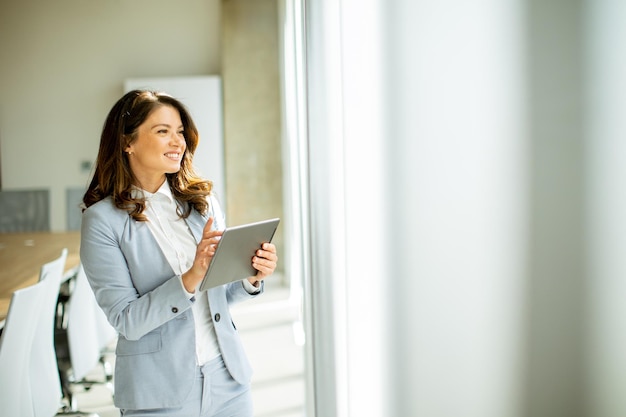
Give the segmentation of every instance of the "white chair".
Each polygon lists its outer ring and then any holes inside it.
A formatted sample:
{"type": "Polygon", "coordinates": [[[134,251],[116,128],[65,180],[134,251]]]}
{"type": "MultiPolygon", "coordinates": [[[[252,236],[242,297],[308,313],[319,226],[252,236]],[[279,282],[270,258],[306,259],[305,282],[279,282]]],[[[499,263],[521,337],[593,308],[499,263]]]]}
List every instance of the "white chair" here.
{"type": "Polygon", "coordinates": [[[2,404],[2,415],[28,417],[34,417],[32,392],[30,385],[30,365],[31,351],[41,309],[41,301],[47,288],[45,283],[40,282],[29,287],[15,291],[12,296],[3,331],[0,337],[0,404],[2,404]]]}
{"type": "Polygon", "coordinates": [[[113,395],[112,378],[105,367],[103,380],[85,379],[89,373],[102,361],[101,333],[98,312],[104,317],[103,313],[97,304],[94,294],[88,283],[83,267],[79,264],[67,306],[67,340],[69,356],[69,366],[61,370],[65,373],[67,382],[70,386],[66,387],[67,396],[70,409],[76,411],[78,408],[72,388],[73,385],[81,385],[88,390],[92,385],[99,384],[107,385],[113,395]]]}
{"type": "Polygon", "coordinates": [[[103,311],[96,302],[94,305],[95,313],[95,317],[97,325],[98,341],[101,351],[106,351],[114,340],[118,337],[117,331],[114,328],[109,322],[106,316],[103,311]]]}
{"type": "Polygon", "coordinates": [[[98,341],[101,353],[100,361],[104,369],[107,381],[109,382],[111,391],[113,392],[113,371],[112,366],[107,357],[115,353],[114,348],[111,347],[112,342],[116,340],[118,336],[117,332],[114,328],[108,321],[107,317],[97,303],[94,304],[96,324],[98,336],[98,341]]]}
{"type": "Polygon", "coordinates": [[[54,342],[54,333],[57,307],[60,285],[64,275],[68,249],[63,249],[60,256],[56,259],[42,266],[39,279],[46,289],[41,301],[41,309],[34,338],[33,348],[31,352],[30,380],[33,397],[34,417],[52,417],[62,408],[62,392],[54,342]]]}
{"type": "Polygon", "coordinates": [[[59,369],[55,347],[55,327],[57,316],[57,306],[60,293],[61,283],[64,279],[65,266],[68,253],[67,249],[63,249],[59,258],[43,265],[40,274],[40,283],[44,284],[45,291],[40,301],[41,309],[37,323],[37,327],[34,338],[33,348],[31,352],[30,377],[30,385],[33,396],[33,403],[34,417],[73,416],[82,416],[86,415],[97,416],[96,414],[77,412],[68,409],[63,403],[63,394],[59,369]]]}

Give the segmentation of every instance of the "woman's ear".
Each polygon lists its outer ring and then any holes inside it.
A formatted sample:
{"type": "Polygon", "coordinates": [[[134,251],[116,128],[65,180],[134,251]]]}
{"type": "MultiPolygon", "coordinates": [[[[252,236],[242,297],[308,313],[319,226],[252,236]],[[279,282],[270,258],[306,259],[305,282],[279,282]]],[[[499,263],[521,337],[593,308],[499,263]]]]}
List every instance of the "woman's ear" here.
{"type": "Polygon", "coordinates": [[[121,144],[125,144],[124,151],[126,153],[132,152],[132,138],[129,136],[131,135],[123,134],[122,135],[120,141],[123,143],[121,144]]]}
{"type": "Polygon", "coordinates": [[[131,155],[133,150],[132,148],[132,144],[124,135],[124,138],[128,144],[124,149],[124,152],[130,155],[130,153],[131,155]]]}

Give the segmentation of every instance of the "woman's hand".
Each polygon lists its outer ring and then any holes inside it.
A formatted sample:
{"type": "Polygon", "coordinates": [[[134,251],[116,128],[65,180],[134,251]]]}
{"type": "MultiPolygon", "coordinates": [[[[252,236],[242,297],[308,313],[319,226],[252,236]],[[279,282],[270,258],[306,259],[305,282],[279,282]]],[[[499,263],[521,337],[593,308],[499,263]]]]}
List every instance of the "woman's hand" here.
{"type": "Polygon", "coordinates": [[[213,217],[210,217],[203,230],[202,239],[198,245],[192,266],[182,277],[183,284],[186,290],[190,293],[194,293],[197,286],[203,279],[208,269],[208,267],[215,253],[216,248],[223,233],[223,231],[211,230],[214,221],[213,217]]]}
{"type": "Polygon", "coordinates": [[[277,257],[275,245],[270,243],[263,243],[260,249],[256,251],[256,255],[252,259],[252,266],[258,271],[256,275],[248,278],[249,282],[256,287],[259,287],[258,283],[270,275],[275,271],[278,257],[277,257]]]}

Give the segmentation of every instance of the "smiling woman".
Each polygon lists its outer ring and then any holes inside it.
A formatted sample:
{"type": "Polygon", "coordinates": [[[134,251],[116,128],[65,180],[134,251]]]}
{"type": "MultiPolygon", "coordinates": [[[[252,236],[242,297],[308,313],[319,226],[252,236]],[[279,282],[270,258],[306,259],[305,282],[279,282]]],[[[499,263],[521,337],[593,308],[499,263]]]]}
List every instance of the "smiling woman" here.
{"type": "Polygon", "coordinates": [[[275,245],[267,242],[260,244],[250,262],[254,275],[203,291],[199,287],[211,261],[225,225],[221,209],[212,191],[212,183],[193,172],[193,157],[198,141],[198,130],[183,103],[166,94],[145,90],[132,90],[119,99],[108,114],[103,131],[93,179],[85,195],[81,234],[80,259],[98,303],[118,333],[114,401],[124,416],[148,416],[156,409],[169,416],[206,415],[252,417],[250,382],[252,370],[230,313],[230,305],[255,297],[263,292],[263,280],[275,271],[277,258],[275,245]]]}
{"type": "MultiPolygon", "coordinates": [[[[177,100],[167,94],[143,90],[132,90],[124,95],[110,111],[103,130],[94,175],[84,198],[84,203],[87,207],[111,195],[117,208],[124,209],[135,206],[131,214],[135,220],[146,219],[142,212],[146,202],[141,198],[133,198],[133,186],[153,193],[169,178],[168,182],[175,196],[189,203],[201,212],[206,211],[207,205],[206,198],[212,190],[212,181],[201,179],[195,172],[192,159],[198,143],[198,130],[187,108],[177,100]]],[[[184,212],[188,215],[190,207],[184,212]]]]}

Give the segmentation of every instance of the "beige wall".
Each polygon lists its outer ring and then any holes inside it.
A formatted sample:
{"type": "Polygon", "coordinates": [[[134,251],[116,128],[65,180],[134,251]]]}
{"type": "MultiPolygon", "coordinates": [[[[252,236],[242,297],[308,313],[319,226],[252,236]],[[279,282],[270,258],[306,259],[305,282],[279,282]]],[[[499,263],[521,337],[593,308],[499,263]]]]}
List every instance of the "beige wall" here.
{"type": "MultiPolygon", "coordinates": [[[[38,0],[0,1],[0,140],[2,185],[4,189],[29,188],[49,188],[51,192],[51,228],[63,231],[66,227],[66,187],[85,187],[91,171],[81,169],[82,162],[92,162],[96,157],[101,126],[110,107],[122,93],[124,78],[137,78],[216,74],[223,75],[228,217],[231,224],[282,215],[278,54],[277,0],[120,0],[93,3],[80,0],[60,0],[52,2],[38,0]]],[[[282,246],[282,233],[278,234],[276,242],[282,246]]]]}
{"type": "Polygon", "coordinates": [[[127,78],[219,74],[220,69],[221,25],[220,20],[221,0],[122,0],[97,2],[78,0],[26,0],[14,1],[0,0],[0,128],[2,181],[4,188],[51,188],[51,227],[55,230],[64,230],[66,226],[65,188],[86,186],[90,172],[81,170],[81,161],[94,161],[97,152],[100,130],[107,112],[123,91],[123,80],[127,78]]]}
{"type": "MultiPolygon", "coordinates": [[[[224,96],[224,110],[225,154],[228,224],[234,224],[260,220],[271,217],[282,217],[282,182],[280,92],[278,45],[278,9],[276,0],[224,0],[222,4],[223,41],[222,46],[222,69],[224,96]]],[[[279,227],[275,240],[279,253],[283,253],[283,228],[279,227]]]]}

